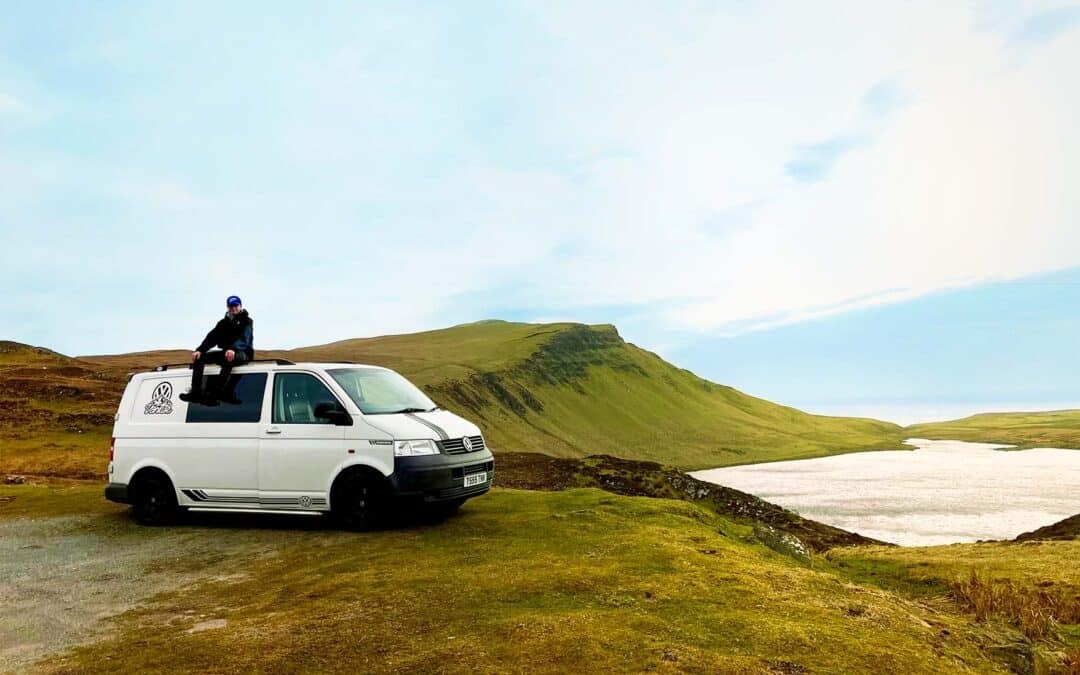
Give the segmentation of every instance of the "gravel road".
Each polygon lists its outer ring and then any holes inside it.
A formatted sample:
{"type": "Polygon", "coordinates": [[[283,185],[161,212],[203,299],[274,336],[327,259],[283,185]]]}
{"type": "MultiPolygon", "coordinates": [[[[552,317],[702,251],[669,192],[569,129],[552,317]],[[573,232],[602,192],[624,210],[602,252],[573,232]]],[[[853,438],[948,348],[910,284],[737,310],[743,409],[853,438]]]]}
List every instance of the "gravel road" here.
{"type": "Polygon", "coordinates": [[[183,525],[165,528],[143,528],[134,523],[127,513],[0,520],[0,672],[23,672],[43,657],[98,638],[110,630],[110,618],[161,592],[179,589],[209,578],[242,574],[245,560],[273,554],[309,531],[326,527],[320,519],[231,516],[189,518],[183,525]]]}

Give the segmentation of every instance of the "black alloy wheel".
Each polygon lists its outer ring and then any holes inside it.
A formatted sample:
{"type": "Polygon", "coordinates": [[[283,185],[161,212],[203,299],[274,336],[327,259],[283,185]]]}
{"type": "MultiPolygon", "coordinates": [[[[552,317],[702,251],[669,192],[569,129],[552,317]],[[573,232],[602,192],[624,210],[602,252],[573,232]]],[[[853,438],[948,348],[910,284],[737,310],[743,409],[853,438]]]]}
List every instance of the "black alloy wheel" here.
{"type": "Polygon", "coordinates": [[[175,491],[171,483],[167,478],[157,475],[149,475],[138,480],[133,487],[132,505],[135,519],[142,524],[152,526],[166,524],[174,518],[178,510],[177,501],[175,491]]]}
{"type": "Polygon", "coordinates": [[[383,525],[387,515],[388,493],[385,482],[368,475],[358,474],[346,478],[344,483],[333,495],[333,513],[347,529],[361,531],[377,529],[383,525]]]}

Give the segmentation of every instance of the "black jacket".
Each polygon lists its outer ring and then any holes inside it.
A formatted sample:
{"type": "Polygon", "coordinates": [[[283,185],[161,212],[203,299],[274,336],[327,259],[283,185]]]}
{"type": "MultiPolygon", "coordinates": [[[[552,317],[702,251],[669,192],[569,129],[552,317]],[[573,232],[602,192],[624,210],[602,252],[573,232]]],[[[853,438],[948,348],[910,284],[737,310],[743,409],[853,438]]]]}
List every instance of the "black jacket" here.
{"type": "Polygon", "coordinates": [[[227,313],[205,337],[195,351],[204,352],[213,347],[218,347],[224,350],[231,349],[245,354],[248,360],[254,359],[253,336],[253,321],[246,310],[242,310],[239,314],[234,317],[227,313]]]}

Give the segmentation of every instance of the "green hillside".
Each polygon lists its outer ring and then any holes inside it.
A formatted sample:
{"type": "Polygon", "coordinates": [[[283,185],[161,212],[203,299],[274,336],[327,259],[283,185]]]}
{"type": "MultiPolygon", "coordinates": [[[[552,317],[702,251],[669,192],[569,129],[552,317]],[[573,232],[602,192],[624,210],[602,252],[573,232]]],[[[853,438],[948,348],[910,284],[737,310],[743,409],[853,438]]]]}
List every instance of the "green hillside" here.
{"type": "MultiPolygon", "coordinates": [[[[904,448],[900,426],[867,419],[815,416],[744,394],[732,388],[707,381],[621,339],[613,325],[532,324],[486,321],[436,331],[350,340],[287,351],[260,352],[261,358],[279,356],[298,361],[350,361],[383,365],[399,371],[426,390],[441,405],[479,423],[496,451],[531,451],[566,457],[607,454],[630,459],[654,460],[688,469],[816,456],[859,450],[904,448]]],[[[144,367],[165,361],[184,361],[187,352],[158,352],[114,357],[85,357],[100,364],[144,367]]]]}
{"type": "Polygon", "coordinates": [[[984,413],[957,420],[913,425],[905,429],[905,434],[910,437],[1008,444],[1023,448],[1046,447],[1080,449],[1080,410],[1061,410],[1059,411],[1000,413],[984,413]]]}

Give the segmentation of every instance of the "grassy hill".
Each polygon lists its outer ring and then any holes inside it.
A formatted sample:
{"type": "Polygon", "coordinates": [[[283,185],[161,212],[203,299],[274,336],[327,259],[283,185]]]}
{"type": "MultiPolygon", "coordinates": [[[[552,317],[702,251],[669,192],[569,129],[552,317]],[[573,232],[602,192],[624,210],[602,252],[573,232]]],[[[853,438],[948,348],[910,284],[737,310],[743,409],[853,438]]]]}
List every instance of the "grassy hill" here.
{"type": "MultiPolygon", "coordinates": [[[[480,423],[497,452],[538,452],[559,457],[581,457],[596,454],[659,462],[689,469],[798,458],[869,449],[907,449],[899,441],[911,437],[995,442],[1023,447],[1080,447],[1080,410],[1027,413],[988,413],[953,421],[902,427],[869,419],[809,415],[703,379],[621,339],[614,327],[606,325],[538,324],[486,321],[427,332],[354,339],[291,350],[260,351],[260,357],[313,361],[344,360],[384,365],[398,370],[425,389],[440,404],[480,423]]],[[[88,477],[100,475],[112,417],[128,371],[189,360],[186,349],[72,358],[45,349],[0,341],[0,471],[88,477]]]]}
{"type": "Polygon", "coordinates": [[[0,340],[0,473],[26,473],[88,478],[103,476],[113,419],[125,380],[124,371],[68,357],[45,349],[0,340]]]}
{"type": "MultiPolygon", "coordinates": [[[[260,357],[312,361],[345,360],[382,365],[395,369],[425,389],[439,404],[480,423],[495,450],[540,452],[565,458],[605,453],[623,458],[657,461],[689,469],[814,456],[858,450],[902,448],[900,426],[866,419],[816,416],[750,396],[732,388],[707,381],[625,341],[612,325],[532,324],[486,321],[436,331],[350,340],[292,350],[260,352],[260,357]]],[[[119,356],[85,357],[86,361],[113,368],[143,368],[164,362],[184,362],[187,352],[154,352],[119,356]]]]}
{"type": "Polygon", "coordinates": [[[999,413],[984,413],[957,420],[914,425],[906,428],[905,432],[912,437],[996,443],[1015,445],[1021,448],[1048,447],[1080,449],[1080,410],[1063,410],[1059,411],[999,413]]]}

